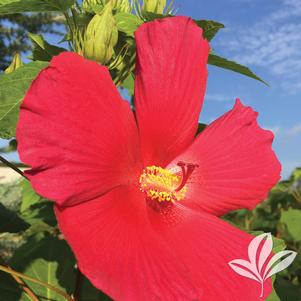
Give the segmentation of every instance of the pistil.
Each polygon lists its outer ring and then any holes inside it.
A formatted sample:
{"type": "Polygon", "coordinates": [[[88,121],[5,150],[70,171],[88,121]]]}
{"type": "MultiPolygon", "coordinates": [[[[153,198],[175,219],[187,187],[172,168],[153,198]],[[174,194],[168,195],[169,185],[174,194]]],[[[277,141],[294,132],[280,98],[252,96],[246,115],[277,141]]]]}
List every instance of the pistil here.
{"type": "Polygon", "coordinates": [[[184,162],[180,162],[177,164],[182,170],[182,180],[180,184],[175,190],[176,191],[180,191],[185,185],[196,167],[199,167],[195,164],[185,164],[184,162]]]}

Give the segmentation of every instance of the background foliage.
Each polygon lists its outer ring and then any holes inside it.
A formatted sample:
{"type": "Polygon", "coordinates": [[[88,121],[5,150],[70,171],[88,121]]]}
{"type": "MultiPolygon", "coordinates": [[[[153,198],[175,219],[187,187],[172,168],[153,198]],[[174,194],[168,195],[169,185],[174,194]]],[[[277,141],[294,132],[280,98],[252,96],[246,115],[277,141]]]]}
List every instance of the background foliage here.
{"type": "Polygon", "coordinates": [[[47,13],[27,14],[15,13],[17,14],[0,15],[0,70],[5,70],[8,66],[12,60],[12,56],[16,53],[21,53],[28,52],[32,49],[28,35],[28,32],[35,34],[55,33],[60,34],[60,31],[54,26],[59,24],[59,19],[56,18],[55,14],[51,13],[47,13]]]}
{"type": "MultiPolygon", "coordinates": [[[[29,85],[41,69],[45,67],[54,55],[66,50],[75,51],[108,67],[115,83],[121,89],[125,89],[133,96],[135,57],[135,47],[134,32],[143,22],[174,15],[176,11],[171,3],[160,0],[131,1],[125,0],[86,0],[82,1],[64,0],[0,0],[0,68],[7,71],[0,76],[0,137],[9,140],[8,146],[0,149],[2,153],[16,150],[15,129],[19,111],[19,106],[29,85]],[[42,34],[46,32],[59,33],[65,46],[49,44],[42,34]],[[16,53],[28,54],[31,62],[24,65],[16,53]],[[6,69],[11,60],[10,68],[6,69]]],[[[36,283],[22,277],[17,277],[0,271],[0,299],[5,301],[34,300],[30,296],[32,292],[41,300],[67,300],[69,295],[84,301],[109,300],[109,298],[94,288],[78,271],[74,257],[59,230],[53,212],[52,203],[35,194],[26,179],[0,186],[0,264],[7,269],[13,269],[47,284],[36,283]]],[[[275,291],[268,300],[297,301],[301,299],[301,169],[296,169],[289,180],[280,182],[271,192],[267,200],[253,211],[241,210],[229,213],[224,219],[245,231],[254,232],[260,231],[271,232],[277,240],[276,247],[280,249],[286,247],[299,253],[294,264],[277,276],[274,283],[275,291]]],[[[211,50],[208,63],[232,71],[266,83],[248,68],[220,56],[211,50]]],[[[224,25],[216,21],[208,20],[194,20],[202,28],[205,39],[212,40],[224,25]]],[[[199,131],[203,130],[205,126],[200,124],[199,131]]]]}

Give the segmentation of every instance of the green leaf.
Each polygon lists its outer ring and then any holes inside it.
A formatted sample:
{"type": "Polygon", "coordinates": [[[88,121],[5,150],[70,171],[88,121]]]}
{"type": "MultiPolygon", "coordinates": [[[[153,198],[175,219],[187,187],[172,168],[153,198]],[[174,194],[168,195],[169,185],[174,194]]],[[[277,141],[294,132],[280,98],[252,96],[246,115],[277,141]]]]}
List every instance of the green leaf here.
{"type": "Polygon", "coordinates": [[[21,182],[22,192],[22,196],[21,209],[20,207],[21,212],[23,212],[28,209],[31,205],[36,204],[39,200],[40,202],[41,197],[35,193],[35,192],[32,188],[30,182],[26,180],[24,180],[21,182]]]}
{"type": "Polygon", "coordinates": [[[301,179],[301,168],[296,168],[293,172],[290,178],[291,181],[296,181],[301,179]]]}
{"type": "Polygon", "coordinates": [[[39,231],[39,229],[42,231],[54,232],[55,230],[54,228],[57,224],[53,209],[53,203],[49,201],[43,200],[36,204],[34,204],[24,212],[20,213],[20,217],[27,223],[33,226],[31,227],[35,227],[35,231],[39,231]]]}
{"type": "MultiPolygon", "coordinates": [[[[18,249],[9,263],[12,268],[30,277],[38,279],[66,292],[70,294],[74,290],[75,276],[75,271],[74,269],[75,261],[72,253],[65,241],[48,235],[40,235],[42,234],[34,236],[18,249]]],[[[28,281],[25,281],[28,285],[42,300],[62,301],[66,300],[48,288],[42,286],[28,281]]],[[[25,300],[25,294],[23,293],[20,300],[25,300]]]]}
{"type": "Polygon", "coordinates": [[[52,45],[45,41],[43,37],[40,35],[29,33],[29,37],[33,43],[34,47],[32,55],[32,59],[36,61],[50,61],[53,56],[57,55],[62,52],[66,51],[66,49],[62,48],[52,45]]]}
{"type": "Polygon", "coordinates": [[[0,0],[0,15],[20,13],[27,12],[39,12],[60,11],[64,11],[71,7],[74,3],[74,0],[0,0]]]}
{"type": "Polygon", "coordinates": [[[24,179],[20,184],[22,188],[22,198],[19,216],[28,224],[32,226],[28,231],[32,233],[40,231],[54,232],[55,230],[54,228],[57,224],[53,209],[53,203],[43,198],[37,194],[35,192],[32,188],[30,182],[24,179]]]}
{"type": "Polygon", "coordinates": [[[301,217],[301,210],[289,208],[287,211],[282,211],[281,216],[280,222],[286,224],[288,232],[291,235],[295,242],[297,242],[301,241],[301,223],[300,225],[301,217]]]}
{"type": "Polygon", "coordinates": [[[36,61],[23,66],[19,68],[15,71],[8,74],[4,74],[0,76],[0,138],[8,139],[15,136],[15,130],[19,112],[19,106],[22,101],[24,97],[25,93],[29,87],[32,81],[42,69],[48,65],[44,62],[36,61]]]}
{"type": "MultiPolygon", "coordinates": [[[[273,247],[272,249],[273,253],[277,253],[284,250],[286,248],[286,244],[285,244],[284,240],[277,238],[273,235],[272,234],[273,247]]],[[[264,231],[248,231],[248,233],[254,236],[258,236],[264,233],[264,231]]]]}
{"type": "Polygon", "coordinates": [[[272,248],[273,253],[277,253],[281,251],[285,250],[286,246],[286,244],[284,240],[276,237],[274,236],[272,236],[273,244],[273,250],[272,248]]]}
{"type": "Polygon", "coordinates": [[[194,20],[197,25],[203,29],[203,37],[207,39],[209,41],[213,40],[212,39],[217,33],[220,29],[224,28],[224,25],[221,23],[215,21],[209,20],[194,20]]]}
{"type": "Polygon", "coordinates": [[[114,17],[116,21],[116,23],[118,30],[130,36],[134,36],[134,33],[138,27],[142,24],[143,24],[143,21],[136,16],[129,13],[117,13],[114,17]]]}
{"type": "Polygon", "coordinates": [[[263,83],[268,86],[269,86],[266,82],[253,73],[249,68],[241,65],[233,61],[228,60],[222,57],[218,56],[214,54],[209,54],[208,63],[208,64],[212,65],[229,70],[242,74],[249,77],[257,80],[263,83]]]}

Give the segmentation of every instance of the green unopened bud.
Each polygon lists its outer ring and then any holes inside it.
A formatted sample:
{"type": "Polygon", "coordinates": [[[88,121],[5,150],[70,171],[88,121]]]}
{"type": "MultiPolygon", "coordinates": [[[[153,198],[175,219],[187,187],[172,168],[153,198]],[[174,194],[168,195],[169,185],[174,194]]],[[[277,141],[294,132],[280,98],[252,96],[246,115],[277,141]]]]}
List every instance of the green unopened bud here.
{"type": "Polygon", "coordinates": [[[4,70],[5,75],[6,74],[10,73],[14,71],[20,67],[23,66],[23,61],[22,63],[21,57],[19,53],[16,53],[13,58],[12,62],[11,63],[7,68],[7,69],[4,70]]]}
{"type": "Polygon", "coordinates": [[[131,10],[130,4],[128,0],[111,0],[112,6],[114,11],[115,9],[118,12],[122,12],[129,13],[131,10]]]}
{"type": "Polygon", "coordinates": [[[97,13],[101,12],[105,5],[109,3],[111,4],[112,10],[116,10],[118,12],[130,12],[131,8],[130,5],[129,0],[84,0],[83,3],[83,9],[88,12],[91,13],[97,13]]]}
{"type": "Polygon", "coordinates": [[[20,54],[17,52],[14,56],[12,62],[10,64],[4,71],[5,74],[10,73],[11,73],[19,68],[24,65],[21,58],[20,54]]]}
{"type": "Polygon", "coordinates": [[[118,32],[115,20],[112,13],[112,7],[110,2],[104,8],[101,14],[97,14],[93,17],[88,25],[87,29],[85,33],[84,42],[84,56],[88,58],[99,62],[103,64],[107,63],[111,58],[114,52],[114,46],[116,45],[118,38],[118,32]]]}
{"type": "Polygon", "coordinates": [[[82,6],[85,11],[90,13],[92,14],[100,12],[103,8],[103,4],[102,0],[83,0],[83,2],[82,6]]]}
{"type": "Polygon", "coordinates": [[[159,14],[162,14],[166,5],[166,0],[144,0],[142,8],[143,11],[151,12],[159,14]]]}

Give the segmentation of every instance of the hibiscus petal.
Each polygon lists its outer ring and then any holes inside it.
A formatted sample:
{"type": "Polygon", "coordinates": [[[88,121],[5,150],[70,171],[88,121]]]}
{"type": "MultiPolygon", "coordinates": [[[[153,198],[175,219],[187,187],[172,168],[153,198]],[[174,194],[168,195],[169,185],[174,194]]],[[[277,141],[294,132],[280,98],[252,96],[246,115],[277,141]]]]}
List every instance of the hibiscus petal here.
{"type": "Polygon", "coordinates": [[[136,112],[141,139],[143,157],[145,165],[155,165],[164,167],[176,156],[182,152],[192,142],[197,130],[198,120],[206,87],[207,71],[206,65],[209,51],[209,44],[202,36],[202,31],[191,19],[184,17],[173,17],[154,21],[142,25],[135,34],[137,46],[137,59],[135,89],[135,100],[136,112]]]}
{"type": "MultiPolygon", "coordinates": [[[[243,300],[250,301],[259,300],[260,286],[254,281],[240,276],[234,272],[228,264],[232,260],[238,258],[247,258],[248,245],[253,237],[229,225],[215,217],[202,213],[194,213],[191,209],[176,207],[171,210],[158,213],[147,205],[143,194],[134,187],[120,187],[97,199],[74,206],[65,208],[56,207],[56,215],[62,232],[74,251],[81,271],[90,279],[93,284],[114,299],[126,301],[135,300],[224,300],[228,301],[243,300]]],[[[270,281],[265,284],[266,297],[271,290],[271,285],[270,281]]]]}
{"type": "Polygon", "coordinates": [[[75,53],[65,52],[56,57],[51,61],[50,66],[42,71],[32,84],[26,95],[22,105],[17,130],[18,150],[22,161],[32,167],[26,174],[36,191],[43,196],[53,200],[60,204],[71,205],[94,198],[119,185],[137,181],[140,168],[138,133],[134,118],[128,103],[122,100],[110,77],[108,70],[94,62],[86,60],[75,53]]]}
{"type": "MultiPolygon", "coordinates": [[[[188,268],[189,274],[193,279],[195,286],[199,287],[202,291],[202,298],[196,300],[213,301],[213,300],[234,301],[248,301],[265,300],[272,290],[272,283],[270,279],[264,283],[264,293],[263,298],[260,298],[261,290],[261,285],[253,280],[243,277],[232,270],[229,264],[232,260],[241,258],[248,259],[247,255],[248,245],[254,237],[230,225],[216,217],[202,212],[198,212],[187,209],[184,219],[182,214],[182,221],[172,226],[167,227],[162,224],[161,233],[165,242],[168,243],[180,262],[188,268]]],[[[156,216],[157,224],[161,218],[156,216]]]]}
{"type": "Polygon", "coordinates": [[[74,206],[61,209],[57,207],[55,211],[61,231],[72,248],[78,261],[79,268],[90,280],[95,286],[103,291],[115,300],[129,301],[136,300],[198,300],[198,294],[184,266],[177,262],[177,259],[164,241],[160,239],[150,225],[148,220],[144,195],[135,188],[123,186],[115,189],[103,196],[91,201],[74,206]]]}
{"type": "Polygon", "coordinates": [[[194,171],[187,185],[187,198],[184,204],[190,207],[200,209],[213,214],[220,215],[232,210],[243,208],[253,209],[258,203],[265,199],[270,189],[276,184],[280,177],[281,166],[271,147],[273,139],[273,134],[269,131],[261,129],[256,121],[258,113],[254,112],[250,107],[245,107],[238,99],[233,109],[225,114],[207,127],[196,139],[190,147],[170,164],[170,168],[181,161],[197,164],[198,166],[194,171]]]}

